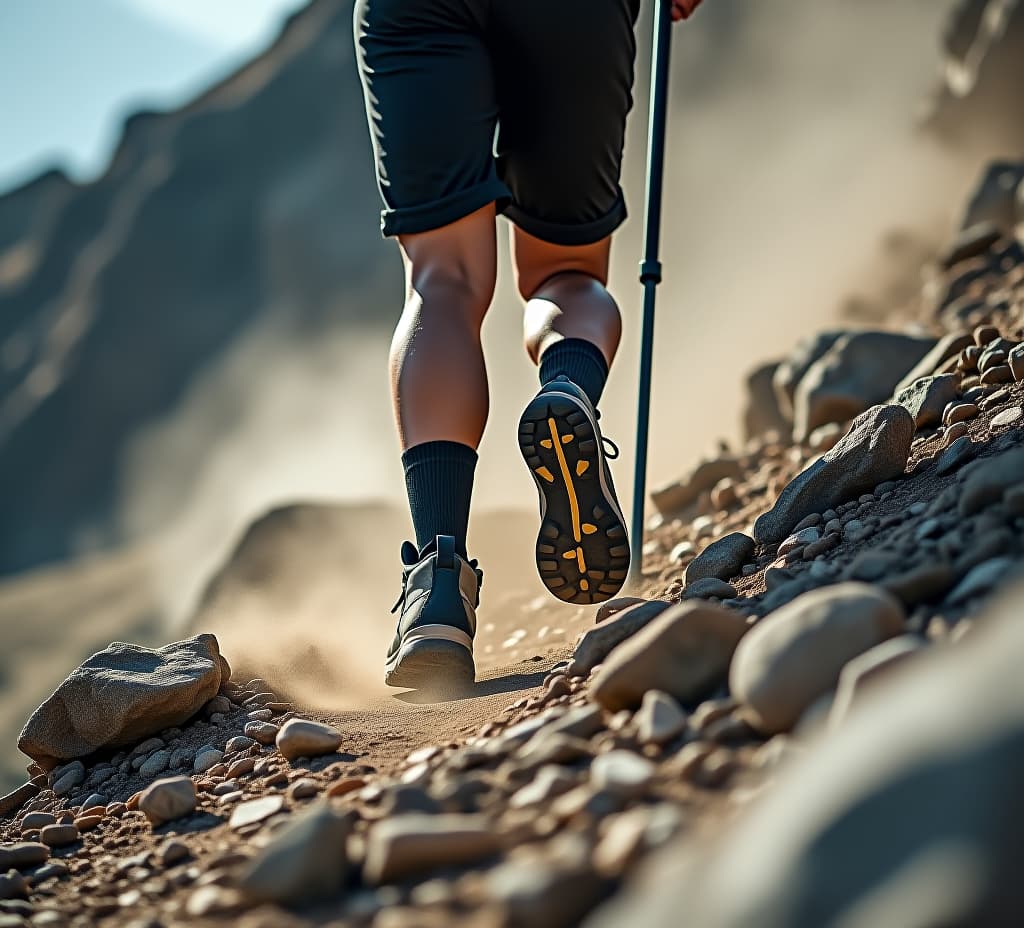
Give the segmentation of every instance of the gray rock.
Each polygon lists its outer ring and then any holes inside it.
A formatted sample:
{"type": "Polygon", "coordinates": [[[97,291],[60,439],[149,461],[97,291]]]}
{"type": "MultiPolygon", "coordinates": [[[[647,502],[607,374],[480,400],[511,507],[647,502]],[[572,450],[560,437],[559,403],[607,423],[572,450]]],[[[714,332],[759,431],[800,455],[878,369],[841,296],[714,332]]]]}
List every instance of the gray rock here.
{"type": "Polygon", "coordinates": [[[1024,379],[1024,344],[1015,346],[1009,353],[1008,363],[1015,381],[1019,382],[1024,379]]]}
{"type": "Polygon", "coordinates": [[[85,781],[85,768],[81,762],[76,761],[57,770],[57,775],[54,779],[52,788],[56,796],[63,796],[85,781]]]}
{"type": "MultiPolygon", "coordinates": [[[[803,529],[799,529],[780,543],[776,552],[778,556],[782,556],[819,540],[821,536],[821,530],[816,526],[809,526],[803,529]]],[[[826,533],[833,530],[833,523],[838,523],[838,520],[833,520],[823,528],[826,533]]]]}
{"type": "Polygon", "coordinates": [[[727,599],[734,598],[737,594],[735,587],[724,581],[711,576],[688,584],[684,589],[682,595],[682,600],[693,600],[714,598],[721,599],[727,599]]]}
{"type": "Polygon", "coordinates": [[[50,856],[50,850],[48,846],[39,842],[20,842],[12,844],[0,844],[0,873],[15,869],[26,869],[44,864],[50,856]]]}
{"type": "Polygon", "coordinates": [[[169,750],[164,749],[155,752],[146,759],[139,769],[139,773],[144,777],[148,779],[156,776],[168,768],[171,754],[169,750]]]}
{"type": "Polygon", "coordinates": [[[968,435],[963,435],[952,442],[942,453],[936,462],[935,471],[936,475],[941,476],[954,471],[971,458],[977,453],[978,447],[968,435]]]}
{"type": "Polygon", "coordinates": [[[182,861],[187,859],[192,856],[189,847],[184,841],[174,838],[169,838],[158,847],[156,853],[156,858],[162,866],[169,867],[182,861]]]}
{"type": "Polygon", "coordinates": [[[642,629],[670,607],[670,603],[659,600],[651,600],[623,611],[593,627],[581,635],[576,644],[572,661],[566,671],[569,676],[587,676],[593,668],[602,663],[612,650],[642,629]]]}
{"type": "Polygon", "coordinates": [[[1020,406],[1011,406],[993,416],[990,422],[990,428],[1001,428],[1012,425],[1020,420],[1024,414],[1020,406]]]}
{"type": "Polygon", "coordinates": [[[739,644],[729,674],[731,692],[744,706],[751,722],[763,733],[772,734],[790,730],[808,707],[837,684],[842,668],[848,661],[885,640],[902,633],[904,616],[902,606],[892,596],[864,583],[846,582],[806,593],[762,619],[739,644]]]}
{"type": "Polygon", "coordinates": [[[914,418],[917,429],[940,424],[945,407],[957,398],[958,378],[952,374],[941,374],[919,379],[899,392],[895,401],[906,408],[914,418]]]}
{"type": "Polygon", "coordinates": [[[777,366],[773,379],[773,385],[780,412],[787,421],[792,422],[794,418],[794,400],[797,387],[809,368],[828,351],[837,340],[846,334],[843,330],[830,330],[802,340],[797,344],[789,356],[777,366]]]}
{"type": "Polygon", "coordinates": [[[509,806],[516,809],[527,808],[544,803],[566,792],[576,784],[576,779],[567,769],[559,765],[551,764],[538,769],[533,779],[510,797],[509,806]]]}
{"type": "Polygon", "coordinates": [[[52,813],[40,811],[27,813],[22,820],[21,825],[21,830],[23,833],[30,830],[38,830],[48,825],[56,823],[57,819],[52,813]]]}
{"type": "Polygon", "coordinates": [[[227,741],[224,751],[225,755],[231,754],[246,750],[255,743],[254,739],[248,737],[243,735],[233,737],[227,741]]]}
{"type": "Polygon", "coordinates": [[[452,814],[436,815],[408,814],[380,821],[371,827],[367,837],[364,878],[373,885],[392,882],[450,866],[474,863],[494,855],[500,848],[499,838],[489,820],[485,816],[452,814]]]}
{"type": "Polygon", "coordinates": [[[610,711],[639,707],[647,690],[659,690],[686,704],[696,702],[710,693],[725,679],[732,655],[748,627],[743,616],[724,607],[708,603],[689,602],[676,605],[661,615],[639,633],[612,652],[591,684],[590,693],[595,701],[610,711]]]}
{"type": "Polygon", "coordinates": [[[575,861],[567,861],[564,854],[553,853],[548,857],[532,854],[504,862],[486,875],[486,897],[502,914],[501,924],[507,928],[564,928],[577,924],[608,892],[608,885],[590,867],[575,861]]]}
{"type": "Polygon", "coordinates": [[[92,793],[82,801],[81,807],[83,811],[93,808],[100,807],[105,807],[110,801],[108,797],[103,794],[92,793]]]}
{"type": "Polygon", "coordinates": [[[907,410],[899,405],[874,407],[858,417],[845,437],[830,451],[797,476],[783,491],[772,509],[757,519],[754,529],[754,539],[760,543],[772,543],[782,541],[800,520],[812,513],[817,513],[871,490],[875,485],[904,473],[914,433],[914,422],[907,410]]]}
{"type": "Polygon", "coordinates": [[[856,543],[870,536],[873,530],[870,525],[858,519],[852,519],[843,528],[842,532],[843,540],[849,543],[856,543]]]}
{"type": "Polygon", "coordinates": [[[888,401],[901,378],[923,358],[936,344],[934,339],[880,331],[864,331],[843,334],[807,371],[798,384],[794,400],[794,439],[804,442],[817,427],[830,422],[845,422],[857,416],[874,405],[888,401]]]}
{"type": "Polygon", "coordinates": [[[262,821],[279,812],[284,806],[284,798],[280,795],[270,795],[239,803],[233,810],[229,823],[229,827],[237,829],[262,821]]]}
{"type": "Polygon", "coordinates": [[[1020,699],[1020,670],[1024,655],[1024,628],[1018,611],[1024,588],[1017,586],[979,625],[978,631],[953,647],[939,649],[878,686],[842,727],[781,773],[774,787],[711,850],[706,842],[668,846],[625,894],[585,923],[586,928],[639,925],[649,928],[676,928],[684,911],[688,924],[726,928],[820,928],[825,925],[924,926],[1016,926],[1024,909],[1024,884],[1019,877],[1018,854],[1024,819],[1018,786],[1024,776],[1024,700],[1020,699]]]}
{"type": "Polygon", "coordinates": [[[233,708],[229,698],[219,695],[212,698],[205,707],[205,712],[209,715],[229,713],[233,708]]]}
{"type": "Polygon", "coordinates": [[[592,762],[590,771],[591,781],[595,789],[605,791],[622,799],[632,799],[644,794],[654,777],[655,767],[649,760],[628,750],[616,749],[600,755],[592,762]]]}
{"type": "Polygon", "coordinates": [[[188,777],[180,776],[156,781],[143,792],[139,799],[139,808],[154,826],[158,826],[166,822],[187,816],[195,810],[197,801],[194,782],[188,777]]]}
{"type": "MultiPolygon", "coordinates": [[[[17,899],[29,899],[29,886],[25,879],[19,872],[13,870],[0,875],[0,900],[17,899]]],[[[16,924],[26,925],[29,924],[19,917],[16,924]]]]}
{"type": "Polygon", "coordinates": [[[343,741],[340,731],[329,725],[304,719],[290,719],[281,728],[276,737],[276,744],[281,753],[288,759],[294,759],[303,756],[318,756],[336,751],[343,741]]]}
{"type": "Polygon", "coordinates": [[[1024,482],[1024,448],[1017,448],[993,457],[980,460],[973,464],[963,475],[963,490],[957,507],[962,518],[973,515],[999,500],[1007,489],[1024,482]]]}
{"type": "Polygon", "coordinates": [[[601,708],[593,704],[589,704],[571,709],[561,716],[545,725],[542,731],[571,737],[587,739],[598,733],[603,727],[601,708]]]}
{"type": "Polygon", "coordinates": [[[252,901],[277,903],[285,905],[306,904],[324,899],[337,893],[346,882],[351,869],[346,847],[354,818],[352,813],[342,814],[326,803],[317,803],[297,814],[284,826],[274,834],[269,844],[260,851],[239,877],[239,887],[245,896],[252,901]]]}
{"type": "Polygon", "coordinates": [[[790,430],[790,423],[779,408],[778,400],[773,383],[779,362],[760,365],[746,376],[746,402],[743,414],[744,435],[748,440],[771,431],[786,435],[790,430]]]}
{"type": "Polygon", "coordinates": [[[644,695],[640,708],[634,717],[638,738],[642,744],[663,744],[671,740],[685,730],[687,723],[687,715],[675,700],[667,694],[657,690],[649,690],[644,695]]]}
{"type": "Polygon", "coordinates": [[[250,737],[256,742],[262,745],[267,745],[274,744],[280,729],[277,725],[267,721],[261,720],[253,720],[246,723],[243,730],[246,736],[250,737]]]}
{"type": "Polygon", "coordinates": [[[742,533],[734,532],[719,539],[703,550],[688,566],[685,573],[686,584],[690,584],[696,581],[709,578],[716,578],[724,581],[739,574],[743,565],[753,557],[755,549],[754,540],[742,533]]]}
{"type": "Polygon", "coordinates": [[[916,635],[904,634],[890,639],[870,649],[847,663],[842,669],[834,698],[831,704],[828,723],[832,727],[842,724],[856,704],[862,700],[866,689],[870,690],[878,680],[887,678],[894,668],[900,666],[908,659],[928,648],[928,641],[916,635]]]}
{"type": "Polygon", "coordinates": [[[954,605],[965,603],[975,597],[985,594],[1004,578],[1016,562],[1012,557],[997,557],[983,562],[972,568],[954,588],[948,597],[949,604],[954,605]]]}
{"type": "Polygon", "coordinates": [[[894,388],[893,395],[896,396],[922,378],[934,375],[945,362],[958,355],[966,348],[974,344],[973,338],[969,333],[953,332],[941,337],[935,345],[921,360],[894,388]]]}
{"type": "Polygon", "coordinates": [[[39,839],[41,843],[53,848],[60,848],[73,844],[79,840],[79,830],[74,824],[50,824],[41,829],[39,839]]]}
{"type": "Polygon", "coordinates": [[[51,767],[58,761],[87,755],[105,746],[131,744],[159,730],[182,723],[200,711],[230,674],[213,635],[204,634],[154,650],[117,641],[82,663],[32,715],[20,735],[18,749],[45,767],[51,767]]]}
{"type": "Polygon", "coordinates": [[[222,761],[223,757],[223,752],[212,746],[208,745],[202,747],[198,750],[193,763],[193,769],[195,773],[203,773],[222,761]]]}

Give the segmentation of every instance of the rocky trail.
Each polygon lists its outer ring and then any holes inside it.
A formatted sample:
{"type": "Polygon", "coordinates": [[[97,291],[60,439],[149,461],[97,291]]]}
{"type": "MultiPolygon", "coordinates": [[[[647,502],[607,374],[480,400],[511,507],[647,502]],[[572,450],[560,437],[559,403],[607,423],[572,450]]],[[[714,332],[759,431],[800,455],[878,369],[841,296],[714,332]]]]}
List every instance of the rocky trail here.
{"type": "Polygon", "coordinates": [[[751,374],[746,444],[709,458],[654,495],[643,590],[550,629],[543,608],[524,606],[506,627],[481,628],[479,683],[468,694],[391,694],[333,714],[306,710],[262,679],[242,679],[200,621],[196,635],[156,651],[117,642],[83,663],[28,720],[18,746],[32,759],[26,783],[0,801],[0,927],[241,925],[246,926],[601,926],[855,926],[1020,925],[1024,893],[1014,872],[1024,820],[1017,784],[1024,773],[1023,590],[1014,584],[1024,549],[1024,251],[1011,226],[985,220],[1019,213],[1024,166],[1002,166],[985,177],[958,238],[929,268],[915,304],[891,307],[892,328],[815,333],[783,360],[751,374]]]}

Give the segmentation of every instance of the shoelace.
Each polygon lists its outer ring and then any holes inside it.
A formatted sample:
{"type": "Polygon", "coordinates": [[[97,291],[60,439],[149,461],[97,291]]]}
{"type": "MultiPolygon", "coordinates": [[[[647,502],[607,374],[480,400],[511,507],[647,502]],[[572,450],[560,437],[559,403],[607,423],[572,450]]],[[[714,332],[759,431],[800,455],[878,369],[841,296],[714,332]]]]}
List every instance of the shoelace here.
{"type": "Polygon", "coordinates": [[[602,444],[607,458],[611,460],[617,459],[620,455],[620,451],[617,445],[610,439],[605,436],[602,436],[602,444]]]}

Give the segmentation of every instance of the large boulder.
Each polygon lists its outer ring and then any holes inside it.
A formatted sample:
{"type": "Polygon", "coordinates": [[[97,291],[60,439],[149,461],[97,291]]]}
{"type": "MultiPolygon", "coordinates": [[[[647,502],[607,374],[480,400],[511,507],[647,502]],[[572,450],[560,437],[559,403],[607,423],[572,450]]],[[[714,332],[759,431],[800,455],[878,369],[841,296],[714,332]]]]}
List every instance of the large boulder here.
{"type": "Polygon", "coordinates": [[[198,712],[230,676],[230,669],[220,653],[216,636],[201,634],[156,650],[116,641],[81,664],[31,716],[20,735],[18,749],[47,769],[63,761],[87,755],[101,748],[135,743],[165,728],[180,725],[198,712]]]}
{"type": "Polygon", "coordinates": [[[897,405],[875,406],[857,417],[847,434],[828,452],[798,475],[788,484],[771,510],[757,519],[754,528],[754,539],[759,543],[777,543],[786,538],[801,520],[812,513],[819,513],[862,493],[873,490],[878,484],[902,475],[906,466],[915,430],[914,419],[904,407],[897,405]]]}
{"type": "Polygon", "coordinates": [[[824,354],[810,366],[797,385],[794,400],[793,434],[797,441],[806,441],[815,428],[828,423],[848,421],[872,406],[888,400],[897,384],[935,346],[935,339],[882,331],[864,331],[845,334],[834,342],[824,354]]]}
{"type": "Polygon", "coordinates": [[[916,928],[1019,925],[1024,906],[1024,884],[1019,877],[1019,852],[1024,813],[1019,784],[1024,776],[1024,701],[1020,697],[1020,669],[1024,656],[1024,625],[1018,616],[1024,589],[1017,585],[983,621],[976,632],[952,648],[936,649],[870,689],[841,726],[780,774],[779,782],[714,846],[703,839],[667,848],[621,897],[586,922],[586,928],[641,924],[648,928],[676,928],[684,911],[687,924],[725,928],[818,928],[835,925],[916,928]]]}
{"type": "Polygon", "coordinates": [[[762,619],[739,644],[729,672],[731,694],[743,704],[750,719],[763,733],[772,734],[790,730],[813,702],[836,686],[845,664],[877,645],[904,632],[904,612],[900,603],[891,595],[865,583],[847,582],[807,592],[762,619]]]}
{"type": "Polygon", "coordinates": [[[778,364],[773,376],[773,384],[779,409],[784,418],[792,423],[794,416],[794,400],[797,387],[809,368],[830,349],[835,342],[846,334],[843,330],[832,330],[818,333],[811,337],[800,341],[785,360],[778,364]]]}

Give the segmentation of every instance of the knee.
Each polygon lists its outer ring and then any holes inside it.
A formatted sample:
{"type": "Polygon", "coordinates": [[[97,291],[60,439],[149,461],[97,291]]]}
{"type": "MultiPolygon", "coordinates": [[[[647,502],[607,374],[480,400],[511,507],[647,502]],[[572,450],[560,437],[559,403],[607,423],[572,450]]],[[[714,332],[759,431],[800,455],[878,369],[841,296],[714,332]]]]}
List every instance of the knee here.
{"type": "Polygon", "coordinates": [[[407,307],[424,316],[443,313],[448,317],[460,318],[468,324],[480,326],[494,296],[496,277],[495,268],[471,268],[468,263],[456,262],[434,262],[413,268],[410,274],[407,307]]]}
{"type": "Polygon", "coordinates": [[[549,298],[555,294],[568,292],[573,293],[588,291],[604,290],[607,281],[606,276],[583,263],[577,264],[571,261],[552,266],[525,268],[519,268],[517,274],[517,289],[524,302],[537,298],[549,298]]]}

